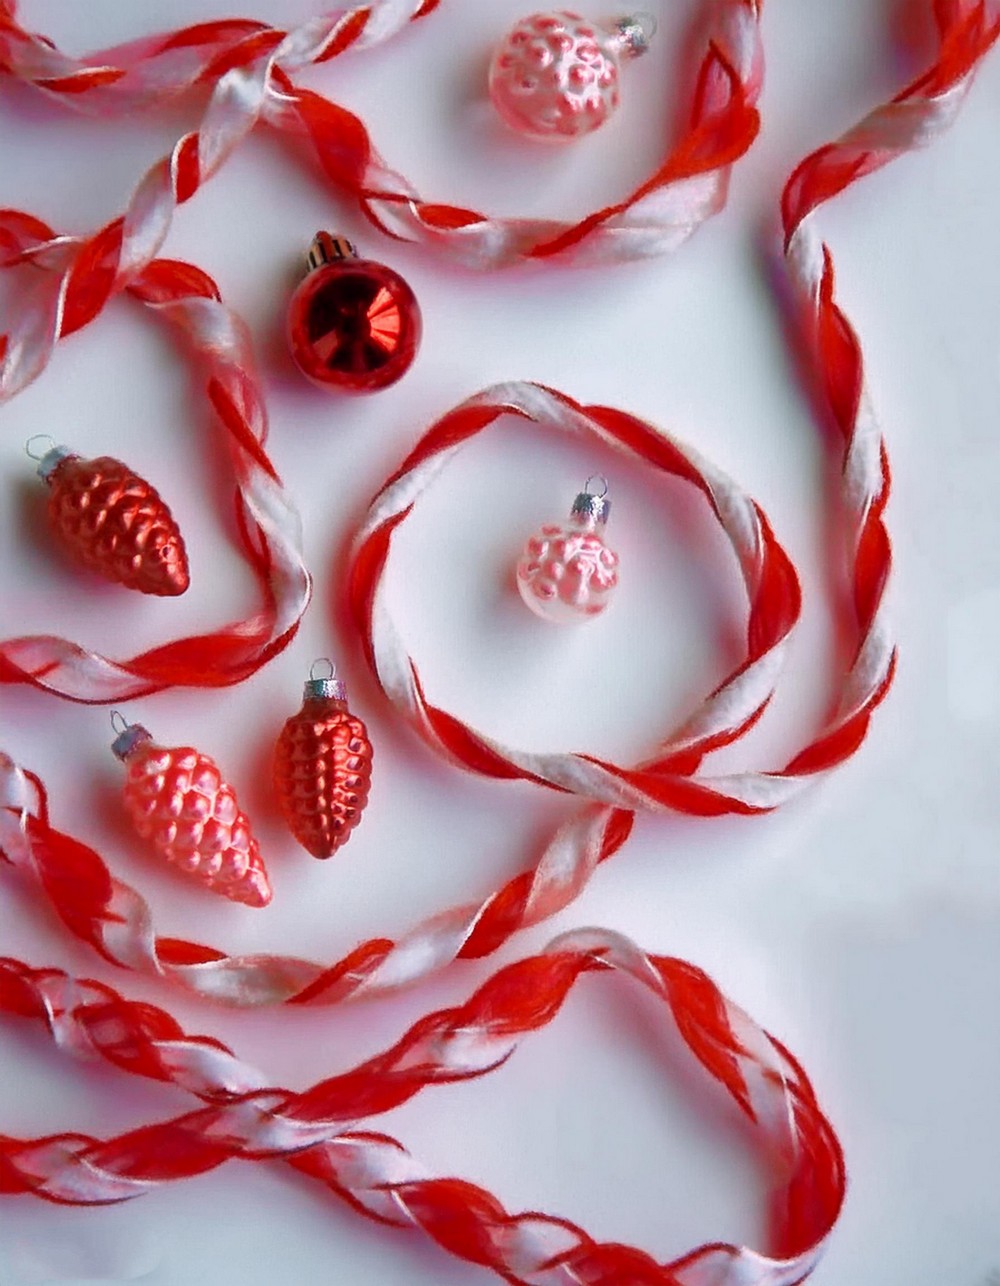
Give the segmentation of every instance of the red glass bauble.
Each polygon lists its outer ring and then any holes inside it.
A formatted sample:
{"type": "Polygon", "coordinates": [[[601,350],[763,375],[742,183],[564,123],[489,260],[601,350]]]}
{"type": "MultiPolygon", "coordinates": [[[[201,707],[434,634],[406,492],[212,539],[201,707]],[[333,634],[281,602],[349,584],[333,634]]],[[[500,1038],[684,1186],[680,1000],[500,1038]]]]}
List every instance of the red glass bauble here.
{"type": "Polygon", "coordinates": [[[293,358],[307,377],[324,386],[350,392],[367,392],[387,387],[402,377],[411,365],[418,347],[422,329],[420,309],[412,290],[399,274],[382,264],[358,258],[349,243],[319,233],[309,257],[313,269],[293,294],[288,311],[288,337],[293,358]]]}

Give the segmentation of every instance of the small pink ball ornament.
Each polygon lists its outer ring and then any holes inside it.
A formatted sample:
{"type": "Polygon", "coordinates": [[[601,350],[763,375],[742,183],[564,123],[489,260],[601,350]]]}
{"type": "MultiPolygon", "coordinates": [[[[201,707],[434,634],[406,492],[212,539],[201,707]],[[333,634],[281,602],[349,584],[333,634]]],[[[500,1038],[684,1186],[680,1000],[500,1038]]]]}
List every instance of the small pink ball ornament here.
{"type": "Polygon", "coordinates": [[[618,108],[621,60],[645,53],[656,30],[655,17],[644,13],[600,23],[589,22],[575,12],[562,10],[536,14],[518,21],[498,46],[489,69],[490,96],[502,119],[517,132],[539,141],[566,141],[597,130],[618,108]]]}
{"type": "Polygon", "coordinates": [[[603,531],[610,512],[606,480],[597,477],[590,479],[574,501],[568,521],[562,524],[547,524],[527,541],[516,568],[517,586],[526,605],[544,620],[559,624],[576,622],[597,616],[605,610],[618,584],[619,557],[605,542],[603,531]],[[591,482],[602,484],[597,493],[590,491],[591,482]]]}

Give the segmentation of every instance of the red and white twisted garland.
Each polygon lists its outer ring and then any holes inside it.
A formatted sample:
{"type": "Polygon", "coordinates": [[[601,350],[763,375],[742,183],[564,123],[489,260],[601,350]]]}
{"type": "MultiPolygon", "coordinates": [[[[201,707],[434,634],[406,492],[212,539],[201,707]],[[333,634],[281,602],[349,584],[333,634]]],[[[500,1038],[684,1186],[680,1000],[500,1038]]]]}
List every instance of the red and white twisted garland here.
{"type": "MultiPolygon", "coordinates": [[[[941,36],[941,53],[933,70],[838,144],[822,150],[796,171],[785,195],[786,243],[794,279],[801,288],[801,319],[822,394],[845,439],[846,495],[853,525],[849,559],[860,640],[841,711],[830,730],[795,761],[799,772],[818,771],[847,756],[861,739],[871,713],[891,679],[893,653],[886,641],[879,610],[890,557],[882,514],[889,491],[884,445],[866,407],[860,346],[834,299],[832,262],[825,246],[820,254],[807,225],[808,214],[846,184],[902,150],[926,140],[926,132],[946,123],[977,65],[1000,33],[1000,20],[990,5],[941,0],[935,5],[941,36]]],[[[3,847],[19,861],[27,857],[48,886],[89,879],[96,890],[109,876],[94,854],[46,827],[43,791],[8,761],[1,776],[3,847]]],[[[603,1259],[603,1248],[577,1239],[566,1252],[532,1267],[548,1272],[571,1262],[576,1280],[610,1285],[626,1272],[633,1286],[647,1282],[707,1285],[713,1276],[683,1276],[689,1264],[723,1276],[725,1282],[793,1284],[809,1274],[814,1262],[813,1247],[792,1264],[779,1265],[743,1250],[715,1264],[695,1257],[661,1268],[642,1255],[619,1263],[603,1259]]],[[[125,1172],[115,1172],[115,1146],[77,1136],[32,1144],[6,1140],[0,1151],[0,1186],[32,1191],[52,1155],[56,1173],[82,1165],[99,1182],[148,1181],[138,1153],[169,1142],[174,1123],[126,1136],[125,1172]]],[[[823,1206],[833,1222],[843,1193],[843,1176],[837,1143],[829,1126],[826,1145],[819,1134],[812,1154],[822,1162],[818,1170],[802,1171],[801,1186],[790,1194],[790,1208],[816,1223],[816,1174],[823,1175],[823,1206]]],[[[746,1049],[715,1031],[715,1042],[692,1043],[693,1026],[684,1037],[740,1102],[731,1062],[717,1063],[712,1055],[720,1046],[729,1061],[738,1054],[739,1076],[746,1091],[746,1049]]],[[[440,1229],[461,1227],[464,1247],[475,1246],[480,1224],[463,1222],[458,1199],[449,1211],[452,1190],[435,1189],[428,1201],[440,1229]]],[[[574,1281],[574,1277],[512,1277],[502,1259],[471,1256],[512,1281],[574,1281]]],[[[52,898],[81,937],[96,930],[85,911],[73,926],[74,904],[52,898]]],[[[612,852],[631,823],[628,811],[609,810],[619,834],[602,833],[612,852]]],[[[319,1146],[301,1155],[316,1157],[320,1176],[336,1185],[336,1171],[319,1146]]],[[[180,955],[197,968],[198,952],[207,964],[219,962],[205,949],[175,942],[180,955]]],[[[771,1049],[786,1059],[776,1073],[787,1089],[798,1070],[772,1040],[771,1049]]],[[[353,983],[352,972],[365,967],[364,948],[343,966],[338,982],[353,983]]],[[[494,1248],[511,1223],[499,1222],[480,1245],[494,1248]]],[[[773,1087],[775,1070],[772,1064],[760,1083],[773,1087]]],[[[695,1007],[703,1028],[705,1008],[695,1007]]],[[[816,1104],[810,1090],[801,1101],[816,1104]]],[[[608,810],[589,809],[591,819],[608,810]]],[[[792,1111],[792,1134],[800,1118],[792,1111]]],[[[714,999],[702,994],[711,1013],[714,999]]],[[[807,1135],[798,1140],[808,1153],[807,1135]]],[[[434,943],[422,943],[418,956],[434,943]]]]}
{"type": "MultiPolygon", "coordinates": [[[[177,261],[154,260],[129,282],[128,293],[174,329],[195,366],[207,400],[223,429],[236,484],[235,502],[241,550],[258,583],[262,604],[255,614],[208,634],[173,641],[126,660],[113,660],[53,634],[0,639],[0,683],[28,683],[53,694],[82,702],[120,701],[172,686],[226,686],[247,678],[291,642],[311,595],[311,578],[303,560],[300,518],[265,450],[267,415],[246,326],[222,301],[214,281],[198,268],[177,261]]],[[[52,271],[79,243],[58,236],[37,219],[16,211],[0,210],[0,269],[26,264],[52,271]]],[[[57,315],[69,307],[70,300],[62,294],[56,302],[57,315]]],[[[80,292],[88,290],[86,278],[81,280],[80,292]]],[[[16,365],[19,355],[7,350],[16,365]]]]}
{"type": "MultiPolygon", "coordinates": [[[[239,1004],[333,1002],[359,992],[370,994],[414,980],[456,958],[488,954],[520,929],[548,917],[574,899],[597,864],[619,849],[633,820],[627,807],[589,807],[561,829],[534,870],[524,872],[482,903],[452,909],[418,927],[397,944],[386,938],[370,940],[330,968],[287,957],[234,957],[205,945],[155,937],[148,906],[136,891],[116,880],[96,853],[50,827],[42,785],[5,758],[0,769],[4,847],[8,860],[36,874],[63,920],[110,959],[130,967],[169,975],[204,994],[239,1004]]],[[[925,142],[930,124],[948,121],[976,66],[998,36],[1000,21],[981,3],[938,0],[940,54],[932,69],[857,130],[814,154],[794,174],[785,193],[786,244],[794,281],[802,288],[800,321],[823,400],[845,438],[844,499],[850,523],[849,563],[859,642],[832,723],[780,773],[745,774],[737,779],[762,793],[734,792],[725,779],[699,786],[721,810],[774,806],[774,791],[794,789],[806,775],[826,770],[854,753],[891,681],[895,653],[882,620],[881,603],[891,558],[883,515],[889,492],[886,449],[864,399],[861,347],[834,299],[830,251],[808,254],[812,241],[806,216],[848,182],[896,152],[925,142]],[[821,262],[819,278],[808,273],[821,262]],[[874,138],[882,150],[868,150],[874,138]]],[[[407,510],[398,501],[426,483],[433,456],[444,450],[453,425],[431,431],[377,500],[354,565],[355,606],[375,631],[374,593],[392,529],[407,510]]],[[[476,769],[504,776],[526,775],[524,768],[424,701],[416,683],[397,688],[389,684],[440,742],[442,728],[454,739],[448,750],[476,769]]],[[[466,437],[501,412],[488,405],[456,411],[466,437]]],[[[573,428],[584,411],[559,397],[549,409],[557,422],[568,414],[573,428]]],[[[649,436],[652,429],[618,413],[602,412],[628,433],[649,436]]],[[[555,758],[561,789],[571,785],[578,757],[555,758]]],[[[374,631],[367,649],[380,674],[374,631]]],[[[410,662],[394,652],[397,677],[410,662]]],[[[725,730],[712,724],[704,748],[725,730]]],[[[700,753],[686,764],[689,775],[699,768],[700,753]]],[[[675,450],[660,437],[658,450],[675,450]]]]}
{"type": "MultiPolygon", "coordinates": [[[[759,507],[722,473],[648,422],[608,407],[582,407],[563,394],[529,383],[512,383],[485,390],[445,416],[426,433],[372,503],[355,547],[350,574],[352,609],[370,665],[383,690],[431,746],[472,771],[500,778],[517,778],[544,784],[617,808],[679,811],[699,815],[767,813],[793,797],[814,776],[843,762],[862,739],[871,712],[884,697],[891,679],[894,649],[884,631],[872,638],[868,620],[861,618],[859,651],[871,658],[863,674],[852,670],[831,723],[781,771],[744,773],[718,777],[697,774],[705,754],[738,740],[759,719],[770,699],[782,662],[786,638],[799,613],[799,587],[795,573],[759,507]],[[526,754],[471,728],[427,701],[416,666],[400,639],[386,607],[382,581],[393,538],[421,494],[452,455],[506,412],[574,434],[590,435],[659,471],[688,479],[705,494],[737,553],[751,606],[745,661],[714,691],[693,717],[659,746],[656,755],[631,770],[585,754],[526,754]]],[[[853,499],[848,466],[847,500],[853,499]]]]}
{"type": "Polygon", "coordinates": [[[725,204],[731,167],[756,138],[763,63],[759,29],[761,0],[722,0],[709,6],[713,17],[699,71],[689,125],[661,167],[626,199],[576,221],[491,218],[479,212],[424,200],[407,180],[385,165],[358,117],[291,80],[296,71],[346,51],[374,45],[437,5],[410,0],[372,0],[371,5],[335,9],[290,32],[239,22],[209,23],[167,36],[152,37],[81,60],[71,59],[17,23],[15,4],[0,5],[0,68],[72,106],[106,113],[174,96],[208,80],[214,87],[199,129],[185,135],[140,181],[123,216],[88,238],[66,243],[62,280],[49,290],[47,310],[15,310],[5,348],[0,342],[0,401],[15,394],[43,370],[58,339],[87,322],[149,263],[164,243],[176,208],[215,173],[260,120],[307,141],[328,180],[355,196],[367,217],[389,235],[434,246],[468,266],[490,269],[538,257],[611,264],[672,251],[725,204]]]}
{"type": "Polygon", "coordinates": [[[980,63],[1000,36],[1000,7],[984,0],[933,0],[939,43],[938,55],[932,67],[888,103],[877,108],[835,142],[816,150],[795,169],[781,197],[785,260],[795,293],[797,331],[808,359],[822,405],[842,434],[845,444],[843,502],[847,517],[851,591],[861,637],[842,699],[842,714],[825,739],[805,754],[803,769],[857,745],[880,693],[891,680],[895,654],[883,611],[883,595],[891,564],[890,543],[883,516],[891,487],[888,455],[866,383],[862,347],[856,332],[836,301],[833,257],[814,229],[814,213],[845,188],[903,154],[930,143],[954,121],[980,63]]]}
{"type": "MultiPolygon", "coordinates": [[[[487,954],[523,926],[546,917],[572,900],[597,863],[616,851],[627,835],[632,819],[624,808],[588,809],[560,831],[536,869],[522,874],[481,905],[454,908],[416,930],[398,945],[385,938],[369,941],[329,969],[288,958],[235,958],[203,945],[154,938],[148,907],[135,891],[115,880],[97,855],[49,827],[41,784],[31,787],[23,773],[7,759],[0,781],[8,809],[4,816],[8,860],[37,872],[61,916],[83,937],[116,962],[174,976],[203,993],[242,1004],[338,1000],[357,991],[375,991],[412,980],[458,956],[487,954]],[[59,853],[74,852],[76,883],[59,878],[59,853]]],[[[858,131],[852,131],[839,143],[822,149],[795,171],[785,198],[787,244],[794,277],[804,288],[803,324],[820,390],[845,437],[845,493],[851,524],[850,562],[859,642],[838,710],[830,726],[780,773],[743,776],[765,792],[792,787],[805,775],[832,767],[855,750],[891,680],[895,654],[881,620],[881,599],[890,564],[889,546],[882,515],[889,491],[885,447],[862,398],[861,349],[833,297],[832,260],[824,249],[820,281],[810,283],[806,215],[849,180],[877,163],[880,153],[858,152],[858,131]]],[[[997,19],[989,20],[985,4],[938,1],[941,53],[934,67],[886,108],[870,117],[861,138],[881,137],[884,151],[916,145],[925,140],[928,120],[944,121],[997,34],[997,19]]],[[[723,808],[754,803],[716,783],[708,787],[723,808]]],[[[379,548],[374,531],[367,531],[360,548],[356,574],[379,548]]],[[[421,453],[431,456],[444,445],[431,432],[409,462],[422,468],[421,453]]],[[[521,767],[494,754],[489,767],[499,775],[519,775],[521,767]]],[[[474,734],[451,721],[457,733],[480,755],[474,734]]],[[[379,514],[375,516],[387,540],[396,519],[379,514]]],[[[424,719],[440,728],[446,720],[424,705],[424,719]]],[[[398,494],[408,465],[386,493],[398,494]]],[[[488,760],[484,754],[472,765],[481,771],[488,760]]],[[[374,635],[368,651],[375,659],[374,635]]]]}
{"type": "Polygon", "coordinates": [[[647,955],[626,938],[603,930],[580,930],[556,939],[544,953],[508,966],[487,981],[465,1005],[427,1015],[385,1052],[300,1094],[274,1088],[217,1040],[187,1035],[170,1015],[152,1005],[130,1002],[103,984],[0,959],[0,1010],[45,1021],[58,1046],[80,1057],[96,1054],[126,1071],[179,1086],[208,1104],[193,1112],[104,1141],[72,1133],[26,1142],[0,1136],[0,1192],[26,1192],[56,1202],[91,1204],[129,1199],[166,1182],[206,1172],[231,1159],[278,1159],[319,1180],[371,1218],[420,1229],[445,1249],[523,1286],[791,1286],[812,1272],[839,1212],[846,1188],[842,1152],[805,1074],[787,1050],[726,998],[703,972],[680,960],[647,955]],[[503,1065],[525,1035],[553,1020],[576,981],[585,973],[611,970],[633,977],[666,1006],[691,1053],[750,1120],[781,1187],[773,1238],[777,1255],[723,1243],[706,1244],[663,1266],[643,1252],[620,1244],[599,1243],[568,1221],[539,1213],[510,1215],[492,1195],[462,1180],[432,1177],[394,1138],[357,1129],[431,1085],[476,1078],[503,1065]]]}
{"type": "Polygon", "coordinates": [[[276,62],[285,72],[332,59],[349,48],[367,49],[392,37],[411,22],[432,12],[442,0],[375,0],[367,5],[342,5],[326,9],[294,30],[274,28],[263,22],[236,18],[207,21],[173,31],[146,36],[78,58],[61,52],[48,37],[28,30],[18,19],[19,0],[0,0],[0,70],[33,87],[65,106],[82,113],[109,115],[153,108],[202,86],[212,87],[231,68],[245,65],[256,55],[279,49],[276,62]]]}

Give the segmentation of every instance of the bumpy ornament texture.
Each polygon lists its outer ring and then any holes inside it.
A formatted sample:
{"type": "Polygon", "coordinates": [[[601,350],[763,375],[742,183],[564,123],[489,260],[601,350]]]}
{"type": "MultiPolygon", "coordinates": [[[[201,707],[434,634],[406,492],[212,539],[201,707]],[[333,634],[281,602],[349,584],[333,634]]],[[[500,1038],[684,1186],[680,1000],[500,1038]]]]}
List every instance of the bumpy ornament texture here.
{"type": "Polygon", "coordinates": [[[216,893],[254,908],[268,905],[272,896],[266,870],[247,818],[239,806],[233,787],[224,780],[215,760],[191,747],[166,748],[154,742],[145,730],[133,724],[115,742],[115,752],[126,765],[127,775],[123,793],[124,803],[137,833],[149,841],[163,858],[216,893]]]}
{"type": "Polygon", "coordinates": [[[489,81],[491,98],[500,116],[512,129],[539,141],[560,141],[586,134],[600,127],[618,107],[620,73],[618,47],[623,39],[569,11],[555,11],[536,14],[518,21],[496,50],[491,66],[489,81]]]}
{"type": "Polygon", "coordinates": [[[523,600],[534,613],[553,623],[568,623],[597,616],[605,610],[618,584],[619,557],[604,541],[603,529],[611,507],[605,496],[584,491],[578,495],[568,520],[563,524],[547,524],[527,541],[516,568],[516,581],[523,600]]]}
{"type": "Polygon", "coordinates": [[[176,596],[186,591],[190,580],[184,541],[171,512],[154,487],[111,456],[87,460],[58,449],[44,459],[38,471],[50,486],[48,513],[53,532],[70,553],[88,569],[126,587],[159,596],[176,596]]]}
{"type": "Polygon", "coordinates": [[[348,710],[342,684],[335,680],[312,680],[307,684],[302,709],[285,723],[276,745],[274,765],[274,786],[279,805],[293,836],[314,858],[330,858],[348,839],[359,822],[370,791],[373,752],[364,722],[348,710]]]}

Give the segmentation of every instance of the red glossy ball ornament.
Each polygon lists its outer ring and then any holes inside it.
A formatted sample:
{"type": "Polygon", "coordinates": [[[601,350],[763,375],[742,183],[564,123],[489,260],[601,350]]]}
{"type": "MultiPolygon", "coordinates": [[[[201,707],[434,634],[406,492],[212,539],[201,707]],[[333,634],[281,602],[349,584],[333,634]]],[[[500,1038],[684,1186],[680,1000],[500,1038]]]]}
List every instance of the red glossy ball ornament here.
{"type": "Polygon", "coordinates": [[[324,387],[350,392],[368,392],[391,386],[408,371],[419,345],[422,330],[421,313],[413,291],[398,273],[381,263],[360,259],[350,242],[321,231],[314,240],[309,255],[310,272],[294,292],[288,309],[287,330],[292,357],[306,376],[324,387]]]}

